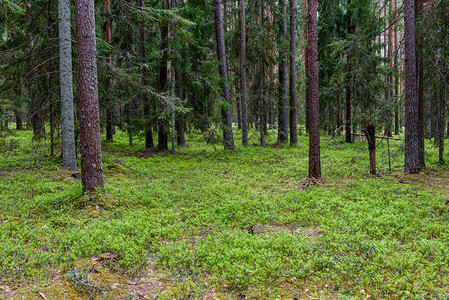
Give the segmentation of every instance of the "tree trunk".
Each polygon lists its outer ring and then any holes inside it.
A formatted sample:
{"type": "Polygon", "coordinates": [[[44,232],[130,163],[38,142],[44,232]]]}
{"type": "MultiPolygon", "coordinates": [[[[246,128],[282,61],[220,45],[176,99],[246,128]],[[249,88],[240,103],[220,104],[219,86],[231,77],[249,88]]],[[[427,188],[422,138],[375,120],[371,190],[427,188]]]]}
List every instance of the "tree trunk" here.
{"type": "MultiPolygon", "coordinates": [[[[145,91],[142,95],[142,100],[144,108],[144,112],[145,136],[145,149],[149,149],[154,147],[151,119],[150,116],[150,102],[145,91]]],[[[139,21],[139,40],[140,56],[143,63],[146,59],[146,53],[145,46],[146,42],[145,35],[145,29],[143,25],[143,21],[139,21]]],[[[141,82],[145,85],[148,77],[147,70],[143,67],[142,72],[141,82]]],[[[144,8],[144,0],[137,0],[138,7],[144,8]]]]}
{"type": "MultiPolygon", "coordinates": [[[[423,81],[423,51],[422,38],[418,35],[415,42],[416,44],[416,59],[417,93],[417,99],[418,121],[417,125],[418,141],[418,165],[420,169],[425,166],[424,134],[424,104],[423,81]]],[[[415,30],[417,27],[417,21],[421,18],[423,7],[423,0],[415,0],[415,30]]]]}
{"type": "MultiPolygon", "coordinates": [[[[446,106],[445,99],[445,75],[444,77],[445,71],[445,61],[446,57],[444,55],[440,55],[440,61],[439,59],[440,67],[440,75],[441,79],[440,81],[441,87],[440,85],[439,106],[439,164],[445,164],[443,153],[444,155],[444,151],[445,119],[446,106]]],[[[447,24],[443,22],[441,26],[441,53],[443,53],[446,46],[446,33],[447,27],[446,29],[447,24]]],[[[446,10],[445,3],[441,1],[441,20],[446,20],[446,10]]]]}
{"type": "Polygon", "coordinates": [[[61,106],[61,118],[62,140],[62,152],[63,168],[70,171],[77,171],[75,139],[74,115],[73,92],[72,67],[71,31],[70,24],[70,0],[58,0],[59,30],[59,44],[60,66],[60,84],[61,106]]]}
{"type": "Polygon", "coordinates": [[[351,113],[352,109],[351,94],[351,90],[348,81],[347,85],[348,84],[345,88],[345,100],[346,98],[345,107],[345,140],[347,143],[351,143],[352,141],[351,128],[351,113]]]}
{"type": "MultiPolygon", "coordinates": [[[[161,28],[161,43],[160,48],[162,57],[160,61],[159,84],[159,88],[158,90],[161,94],[167,91],[168,75],[168,63],[167,59],[168,41],[168,25],[167,21],[163,21],[161,28]]],[[[158,117],[158,150],[161,151],[168,150],[168,121],[164,118],[158,117]]],[[[158,99],[161,111],[163,111],[166,105],[158,99]]],[[[169,5],[168,0],[164,0],[165,4],[165,8],[168,9],[169,5]]]]}
{"type": "MultiPolygon", "coordinates": [[[[105,102],[106,108],[106,140],[112,142],[113,142],[114,126],[113,118],[114,116],[114,105],[110,99],[106,99],[106,104],[105,102]]],[[[105,25],[105,41],[110,45],[112,41],[111,28],[111,21],[109,16],[110,12],[110,0],[105,0],[105,8],[106,14],[105,25]]],[[[112,60],[112,54],[109,52],[106,59],[107,63],[111,64],[112,60]]],[[[111,82],[108,78],[108,84],[111,84],[111,82]]]]}
{"type": "MultiPolygon", "coordinates": [[[[308,74],[308,65],[307,63],[308,59],[307,57],[308,53],[307,46],[305,46],[304,51],[304,69],[306,78],[305,85],[305,121],[306,133],[309,133],[310,123],[310,103],[308,87],[308,80],[307,82],[308,74]]],[[[304,31],[305,41],[303,42],[307,42],[307,22],[304,27],[304,31]]],[[[304,0],[303,3],[303,8],[305,12],[307,8],[307,0],[304,0]]]]}
{"type": "Polygon", "coordinates": [[[415,21],[414,0],[404,0],[404,28],[405,50],[405,159],[404,171],[411,174],[419,173],[419,154],[418,117],[418,108],[416,88],[416,66],[415,43],[415,21]]]}
{"type": "Polygon", "coordinates": [[[287,99],[288,95],[287,86],[287,56],[286,52],[283,47],[284,47],[287,40],[287,7],[286,0],[284,0],[279,4],[282,5],[282,15],[281,30],[280,47],[279,80],[279,102],[278,131],[278,142],[283,143],[288,142],[288,106],[287,99]]]}
{"type": "Polygon", "coordinates": [[[23,130],[23,121],[22,117],[19,112],[17,112],[15,113],[16,121],[16,130],[23,130]]]}
{"type": "MultiPolygon", "coordinates": [[[[348,53],[347,58],[347,69],[346,88],[345,87],[346,93],[346,111],[345,116],[346,120],[345,127],[345,141],[348,143],[352,143],[353,141],[351,133],[351,125],[352,121],[351,114],[352,110],[351,87],[351,71],[350,58],[348,53]]],[[[351,22],[352,16],[352,11],[348,11],[347,22],[347,33],[350,34],[354,33],[354,27],[351,22]]],[[[348,0],[348,8],[351,3],[351,0],[348,0]]]]}
{"type": "Polygon", "coordinates": [[[219,62],[220,60],[219,74],[224,78],[223,87],[223,95],[228,107],[222,109],[222,114],[224,121],[223,136],[224,148],[227,150],[231,150],[235,148],[234,143],[232,128],[232,117],[230,105],[229,89],[228,85],[226,60],[225,49],[223,26],[223,18],[222,13],[221,0],[214,0],[214,4],[215,24],[217,47],[217,52],[219,62]]]}
{"type": "Polygon", "coordinates": [[[78,95],[80,111],[80,125],[81,141],[80,145],[81,153],[81,167],[83,192],[92,192],[98,189],[103,189],[104,185],[100,131],[100,121],[98,95],[96,49],[95,23],[94,0],[75,0],[76,24],[76,35],[78,62],[78,95]]]}
{"type": "MultiPolygon", "coordinates": [[[[186,143],[185,138],[184,115],[180,113],[176,119],[176,123],[177,143],[178,146],[184,146],[186,143]]],[[[175,72],[175,79],[177,83],[178,91],[177,89],[178,95],[178,96],[182,101],[184,97],[184,94],[182,86],[182,74],[178,72],[175,72]]]]}
{"type": "Polygon", "coordinates": [[[395,84],[394,91],[395,110],[395,120],[394,131],[395,135],[399,135],[400,126],[399,119],[399,94],[398,96],[399,88],[399,83],[398,60],[399,50],[397,38],[397,21],[396,21],[398,16],[397,11],[397,0],[394,0],[394,21],[395,19],[394,28],[394,45],[395,49],[394,60],[394,80],[395,84]]]}
{"type": "Polygon", "coordinates": [[[307,49],[307,62],[308,70],[307,75],[309,99],[309,178],[321,178],[320,148],[320,128],[319,111],[319,84],[318,61],[318,40],[317,17],[317,0],[308,0],[307,19],[307,40],[308,44],[307,49]]]}
{"type": "MultiPolygon", "coordinates": [[[[260,143],[262,147],[265,147],[265,136],[267,132],[266,125],[266,115],[264,91],[265,75],[265,67],[263,58],[263,54],[261,49],[265,46],[264,43],[264,38],[262,32],[260,32],[260,44],[258,48],[259,65],[258,67],[259,71],[257,76],[259,81],[258,91],[259,109],[259,115],[260,125],[259,129],[260,135],[260,143]]],[[[259,22],[260,24],[259,30],[262,31],[264,26],[263,16],[263,12],[264,8],[262,0],[260,2],[259,22]]]]}
{"type": "Polygon", "coordinates": [[[376,174],[376,154],[375,133],[375,129],[374,125],[370,122],[366,125],[366,130],[363,130],[368,142],[369,155],[370,163],[370,173],[372,174],[376,174]]]}
{"type": "MultiPolygon", "coordinates": [[[[392,117],[392,112],[390,108],[393,107],[390,103],[393,101],[393,95],[392,88],[393,78],[391,74],[387,74],[387,83],[388,87],[387,94],[387,115],[386,136],[391,137],[392,135],[391,125],[392,117]]],[[[388,27],[387,44],[387,55],[390,69],[393,69],[394,65],[393,64],[393,41],[392,36],[393,34],[392,19],[390,16],[388,24],[387,22],[388,27]]],[[[389,14],[391,17],[392,11],[392,0],[390,0],[389,5],[389,14]]]]}
{"type": "Polygon", "coordinates": [[[297,6],[296,4],[296,0],[291,0],[290,23],[290,145],[297,145],[297,124],[296,101],[296,62],[295,58],[296,48],[296,10],[297,6]]]}
{"type": "Polygon", "coordinates": [[[242,123],[242,145],[246,147],[248,144],[248,130],[247,107],[247,102],[246,79],[246,25],[245,8],[245,4],[244,0],[240,0],[240,11],[241,33],[241,55],[240,59],[241,79],[241,111],[242,117],[241,115],[242,123]]]}

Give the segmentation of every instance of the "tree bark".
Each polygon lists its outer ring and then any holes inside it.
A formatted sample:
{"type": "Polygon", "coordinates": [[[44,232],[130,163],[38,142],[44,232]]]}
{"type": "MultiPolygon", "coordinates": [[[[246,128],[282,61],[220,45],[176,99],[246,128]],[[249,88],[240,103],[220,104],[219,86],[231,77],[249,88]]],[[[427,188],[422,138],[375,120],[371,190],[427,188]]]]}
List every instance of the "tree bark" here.
{"type": "Polygon", "coordinates": [[[297,124],[296,101],[296,62],[295,58],[296,48],[296,10],[297,6],[296,4],[296,0],[291,0],[290,22],[290,117],[290,145],[297,145],[297,124]]]}
{"type": "Polygon", "coordinates": [[[363,130],[368,142],[369,155],[370,163],[370,173],[372,174],[376,174],[376,150],[375,137],[376,139],[375,132],[375,128],[371,121],[366,125],[366,130],[363,130]]]}
{"type": "Polygon", "coordinates": [[[281,30],[280,47],[279,54],[280,52],[279,73],[279,100],[278,131],[278,142],[283,143],[288,142],[288,106],[287,99],[288,95],[287,84],[287,56],[286,52],[284,48],[287,40],[287,7],[286,0],[284,0],[279,4],[282,5],[282,15],[281,30]]]}
{"type": "Polygon", "coordinates": [[[76,24],[76,35],[78,62],[78,95],[80,111],[80,122],[81,144],[80,142],[82,183],[84,192],[92,192],[98,189],[103,189],[104,185],[100,131],[100,121],[98,95],[97,66],[96,55],[95,20],[94,4],[94,0],[75,0],[76,24]]]}
{"type": "Polygon", "coordinates": [[[240,0],[240,14],[241,36],[241,55],[240,59],[241,79],[241,111],[242,117],[241,115],[242,129],[242,145],[246,147],[248,144],[248,130],[247,107],[246,74],[246,23],[245,8],[245,4],[244,0],[240,0]]]}
{"type": "MultiPolygon", "coordinates": [[[[351,78],[352,74],[351,73],[350,56],[348,53],[347,58],[347,71],[346,86],[345,90],[346,94],[346,104],[345,117],[346,121],[345,126],[345,140],[348,144],[353,142],[351,132],[351,127],[352,119],[351,115],[352,111],[351,86],[351,78]]],[[[351,22],[352,16],[352,11],[349,11],[349,7],[348,9],[347,16],[347,34],[354,34],[354,27],[351,22]]],[[[351,0],[348,0],[348,7],[351,5],[351,0]]]]}
{"type": "MultiPolygon", "coordinates": [[[[439,62],[440,64],[440,75],[441,79],[440,81],[441,87],[440,85],[439,106],[439,164],[445,164],[444,157],[444,151],[445,119],[446,106],[445,99],[445,87],[446,89],[445,80],[445,75],[444,77],[445,69],[445,62],[446,56],[443,55],[446,44],[446,40],[447,24],[443,22],[441,26],[441,53],[439,62]]],[[[441,20],[446,20],[446,7],[443,1],[440,3],[441,7],[441,20]]]]}
{"type": "Polygon", "coordinates": [[[23,130],[23,121],[22,117],[19,112],[15,112],[16,122],[16,130],[23,130]]]}
{"type": "MultiPolygon", "coordinates": [[[[159,87],[158,91],[161,93],[167,92],[168,74],[168,59],[167,51],[169,46],[168,43],[168,21],[163,21],[161,28],[161,43],[160,48],[162,56],[160,61],[159,80],[159,87]]],[[[158,117],[158,150],[163,151],[168,150],[168,121],[164,118],[158,117]]],[[[165,108],[165,104],[159,100],[159,106],[162,112],[165,108]]],[[[168,9],[169,5],[168,0],[164,0],[165,8],[168,9]]]]}
{"type": "MultiPolygon", "coordinates": [[[[424,134],[424,104],[423,81],[424,81],[423,74],[423,51],[422,38],[418,35],[415,42],[416,44],[416,59],[417,93],[417,99],[418,121],[417,125],[418,141],[418,165],[420,169],[425,166],[424,134]]],[[[423,0],[415,0],[415,31],[418,26],[417,22],[420,18],[422,14],[423,6],[423,0]]]]}
{"type": "MultiPolygon", "coordinates": [[[[113,118],[114,116],[114,105],[110,99],[106,98],[105,100],[106,112],[106,140],[112,142],[113,142],[114,126],[113,118]]],[[[110,0],[105,0],[105,9],[106,13],[105,24],[105,43],[111,44],[112,40],[111,29],[111,21],[109,16],[110,12],[110,5],[111,7],[110,0]]],[[[112,61],[112,57],[111,53],[108,53],[106,60],[109,65],[112,61]]],[[[111,84],[111,82],[108,78],[108,84],[111,84]]]]}
{"type": "Polygon", "coordinates": [[[418,119],[418,103],[416,85],[417,81],[416,75],[415,33],[415,21],[414,0],[404,0],[404,28],[405,50],[405,146],[404,171],[411,174],[419,173],[419,152],[418,119]]]}
{"type": "Polygon", "coordinates": [[[216,39],[217,45],[217,55],[220,62],[219,73],[224,79],[223,86],[223,92],[224,98],[228,106],[222,109],[222,114],[224,123],[223,134],[223,138],[224,148],[227,150],[231,150],[235,148],[234,143],[232,128],[232,115],[230,106],[229,87],[228,85],[227,70],[224,37],[223,26],[223,17],[222,13],[221,0],[214,0],[214,6],[216,39]]]}
{"type": "Polygon", "coordinates": [[[307,62],[308,70],[307,75],[309,99],[309,138],[309,178],[321,178],[320,148],[320,133],[319,129],[320,125],[319,114],[319,84],[318,61],[318,40],[317,17],[317,0],[308,0],[307,27],[308,25],[307,36],[308,45],[307,48],[307,62]]]}
{"type": "MultiPolygon", "coordinates": [[[[387,93],[387,101],[388,105],[387,116],[387,122],[386,129],[387,133],[386,136],[392,136],[391,124],[392,118],[392,112],[390,107],[394,107],[390,104],[393,100],[393,94],[392,90],[393,78],[391,74],[387,74],[387,84],[388,88],[387,93]]],[[[389,63],[389,67],[393,70],[394,65],[393,64],[393,41],[392,37],[393,33],[392,18],[391,19],[392,9],[392,0],[390,0],[389,5],[389,13],[390,17],[388,18],[389,22],[388,21],[387,48],[387,55],[389,63]]]]}
{"type": "Polygon", "coordinates": [[[351,89],[349,85],[351,83],[347,82],[348,85],[345,88],[345,139],[346,143],[352,143],[351,126],[351,114],[352,108],[351,93],[351,89]]]}
{"type": "MultiPolygon", "coordinates": [[[[177,118],[176,121],[177,146],[183,146],[186,144],[185,135],[185,126],[184,122],[185,122],[183,114],[180,113],[177,118]]],[[[182,73],[178,72],[175,72],[175,81],[176,79],[178,89],[177,90],[178,96],[182,101],[184,98],[184,94],[182,86],[182,73]]]]}
{"type": "Polygon", "coordinates": [[[59,32],[59,45],[60,67],[60,84],[61,106],[61,118],[62,140],[62,152],[63,168],[70,171],[77,171],[75,139],[74,114],[73,91],[72,66],[71,31],[70,24],[70,0],[58,0],[59,32]]]}
{"type": "Polygon", "coordinates": [[[264,38],[262,32],[264,26],[263,13],[264,8],[262,0],[260,2],[259,22],[260,24],[259,31],[260,29],[260,44],[258,48],[258,52],[259,64],[258,69],[259,71],[257,76],[259,81],[258,90],[258,94],[257,92],[259,103],[259,119],[260,145],[265,148],[265,136],[267,132],[266,127],[266,118],[264,90],[265,76],[265,67],[263,57],[262,59],[263,54],[261,50],[264,46],[264,38]]]}
{"type": "Polygon", "coordinates": [[[400,124],[399,123],[399,104],[398,97],[399,85],[398,60],[399,50],[397,38],[397,24],[398,20],[397,7],[397,0],[394,0],[394,21],[395,19],[394,28],[394,45],[395,49],[394,60],[394,80],[395,84],[394,89],[395,109],[395,120],[394,131],[395,135],[399,135],[400,124]]]}
{"type": "MultiPolygon", "coordinates": [[[[151,119],[150,118],[150,102],[145,91],[142,95],[142,100],[144,107],[145,131],[145,149],[149,149],[154,147],[151,119]]],[[[145,30],[144,26],[143,21],[139,21],[139,40],[140,56],[143,62],[145,61],[146,57],[145,42],[146,44],[145,34],[145,30]]],[[[141,82],[145,85],[148,77],[147,70],[143,67],[142,72],[141,82]]],[[[144,0],[137,0],[138,7],[144,8],[144,0]]]]}

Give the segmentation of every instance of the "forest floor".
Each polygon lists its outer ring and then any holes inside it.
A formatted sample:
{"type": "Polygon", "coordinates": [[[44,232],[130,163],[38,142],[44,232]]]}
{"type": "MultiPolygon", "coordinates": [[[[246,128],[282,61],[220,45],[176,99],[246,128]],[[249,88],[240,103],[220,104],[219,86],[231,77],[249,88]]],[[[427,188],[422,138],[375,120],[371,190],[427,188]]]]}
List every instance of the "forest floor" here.
{"type": "MultiPolygon", "coordinates": [[[[205,144],[206,136],[195,131],[187,135],[188,146],[178,149],[176,155],[143,151],[143,141],[139,138],[131,148],[125,133],[118,132],[113,143],[103,143],[106,192],[88,196],[82,194],[79,176],[60,169],[60,159],[49,157],[49,146],[45,140],[32,140],[30,131],[14,132],[0,139],[0,299],[382,299],[400,298],[421,299],[446,299],[449,295],[449,170],[438,164],[438,151],[429,140],[426,145],[426,168],[416,176],[402,173],[404,141],[389,141],[392,172],[388,172],[387,140],[377,140],[378,175],[370,175],[366,141],[344,144],[339,138],[328,141],[328,137],[322,137],[321,160],[324,180],[310,183],[306,179],[308,167],[308,136],[301,134],[297,148],[285,145],[239,147],[234,151],[224,151],[221,144],[205,144]]],[[[267,140],[273,145],[277,134],[271,130],[267,140]]],[[[251,132],[251,142],[256,142],[258,134],[251,132]]]]}

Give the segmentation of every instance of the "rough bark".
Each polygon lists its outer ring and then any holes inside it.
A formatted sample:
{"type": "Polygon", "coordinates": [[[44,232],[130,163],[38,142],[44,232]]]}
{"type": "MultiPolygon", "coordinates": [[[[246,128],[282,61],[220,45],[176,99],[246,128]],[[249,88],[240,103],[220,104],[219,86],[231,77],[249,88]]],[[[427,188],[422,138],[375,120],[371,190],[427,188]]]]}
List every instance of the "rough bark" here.
{"type": "MultiPolygon", "coordinates": [[[[185,122],[183,114],[179,114],[177,117],[176,122],[177,146],[183,146],[186,144],[185,135],[185,126],[184,122],[185,122]]],[[[177,92],[178,96],[181,100],[184,99],[184,92],[182,86],[182,74],[179,72],[175,72],[175,78],[177,85],[177,92]]]]}
{"type": "Polygon", "coordinates": [[[296,0],[291,0],[290,15],[290,117],[290,145],[297,145],[297,124],[296,101],[296,62],[295,58],[296,48],[296,9],[297,7],[296,0]]]}
{"type": "Polygon", "coordinates": [[[411,174],[419,173],[419,154],[418,145],[419,141],[418,130],[418,104],[416,84],[417,84],[416,75],[415,33],[415,21],[414,0],[404,0],[404,28],[405,50],[405,144],[404,171],[411,174]]]}
{"type": "Polygon", "coordinates": [[[395,21],[394,26],[394,45],[395,49],[394,60],[394,98],[396,102],[395,105],[395,118],[394,131],[395,135],[399,135],[399,130],[400,126],[399,121],[399,103],[398,99],[399,83],[398,62],[399,49],[398,45],[397,34],[397,0],[394,0],[394,17],[395,21]]]}
{"type": "Polygon", "coordinates": [[[228,107],[222,109],[222,113],[224,125],[223,132],[223,138],[224,148],[227,150],[231,150],[235,148],[234,143],[232,128],[232,116],[230,104],[229,90],[227,74],[227,70],[225,50],[224,36],[223,27],[223,16],[222,11],[221,0],[214,0],[215,27],[216,35],[217,49],[217,53],[218,59],[220,63],[219,70],[219,74],[224,78],[223,85],[223,95],[228,107]]]}
{"type": "Polygon", "coordinates": [[[375,140],[376,136],[375,135],[375,128],[371,121],[366,125],[366,129],[362,131],[365,135],[368,142],[369,157],[370,163],[370,173],[372,174],[376,174],[376,147],[375,140]]]}
{"type": "Polygon", "coordinates": [[[16,124],[16,130],[23,130],[23,121],[22,117],[19,112],[15,112],[16,124]]]}
{"type": "MultiPolygon", "coordinates": [[[[258,99],[259,105],[258,109],[259,119],[260,144],[263,148],[265,145],[265,136],[267,132],[265,104],[264,90],[265,76],[265,68],[264,61],[262,58],[263,55],[260,48],[264,47],[264,36],[260,31],[260,44],[258,48],[259,65],[258,68],[259,71],[257,77],[259,82],[258,87],[258,99]]],[[[259,18],[260,26],[259,30],[262,31],[264,26],[263,16],[263,12],[264,8],[262,0],[260,2],[260,7],[259,18]]]]}
{"type": "MultiPolygon", "coordinates": [[[[106,140],[112,142],[113,142],[114,126],[113,117],[114,119],[114,105],[110,99],[106,98],[105,100],[106,110],[106,140]]],[[[111,44],[112,41],[111,22],[109,15],[110,13],[110,6],[111,8],[110,1],[112,0],[105,0],[105,9],[106,13],[105,26],[105,39],[106,43],[111,44]]],[[[108,53],[106,60],[109,64],[112,62],[112,54],[108,53]]],[[[111,84],[110,80],[107,84],[111,84]]]]}
{"type": "Polygon", "coordinates": [[[81,141],[80,145],[82,182],[84,192],[92,192],[96,189],[103,189],[104,185],[100,131],[100,121],[98,95],[97,66],[96,55],[95,20],[94,4],[94,0],[75,0],[76,24],[76,34],[78,65],[78,94],[80,113],[80,125],[81,141]]]}
{"type": "Polygon", "coordinates": [[[245,8],[245,4],[244,0],[240,0],[240,8],[241,42],[241,55],[240,59],[241,79],[241,105],[242,139],[242,145],[246,147],[248,144],[248,128],[247,109],[246,72],[246,23],[245,8]]]}
{"type": "Polygon", "coordinates": [[[70,25],[70,0],[59,0],[58,3],[59,29],[59,45],[60,67],[60,85],[61,107],[61,119],[62,141],[62,152],[63,168],[70,171],[77,171],[75,139],[74,114],[73,93],[72,66],[71,32],[70,25]]]}
{"type": "MultiPolygon", "coordinates": [[[[416,43],[416,59],[417,93],[417,101],[418,121],[417,125],[418,141],[418,165],[420,169],[425,166],[424,134],[424,99],[423,84],[424,80],[423,76],[423,52],[422,37],[417,36],[415,43],[416,43]]],[[[423,7],[423,0],[415,0],[415,28],[418,26],[416,21],[420,18],[422,13],[423,7]]]]}
{"type": "MultiPolygon", "coordinates": [[[[308,61],[307,57],[308,53],[306,45],[304,48],[304,69],[306,78],[305,87],[305,121],[306,133],[309,133],[309,129],[310,117],[309,113],[310,105],[308,88],[308,84],[307,80],[308,76],[308,66],[307,61],[308,61]]],[[[303,42],[307,42],[307,22],[304,27],[304,31],[305,41],[303,42]]],[[[303,0],[303,6],[304,12],[307,8],[307,0],[303,0]]]]}
{"type": "MultiPolygon", "coordinates": [[[[445,97],[445,90],[446,86],[444,74],[445,72],[445,61],[446,57],[442,54],[439,61],[440,65],[440,75],[441,79],[440,81],[441,87],[440,85],[439,106],[439,164],[445,164],[443,153],[444,154],[445,117],[446,108],[445,97]]],[[[441,30],[441,53],[444,53],[444,49],[446,46],[446,40],[447,24],[443,22],[441,30]]],[[[444,20],[446,19],[446,9],[445,4],[441,1],[441,19],[444,20]]]]}
{"type": "MultiPolygon", "coordinates": [[[[154,147],[153,135],[150,117],[150,103],[146,93],[144,92],[142,95],[142,100],[144,107],[145,131],[145,149],[149,149],[154,147]]],[[[140,57],[142,61],[145,61],[146,57],[145,42],[146,44],[145,33],[145,29],[141,20],[139,23],[139,39],[140,57]]],[[[147,78],[148,76],[147,71],[144,67],[142,70],[142,75],[141,80],[143,84],[146,84],[147,78]]],[[[138,7],[144,8],[144,0],[137,0],[138,7]]]]}
{"type": "MultiPolygon", "coordinates": [[[[351,116],[352,110],[351,87],[351,71],[350,58],[348,54],[347,59],[347,72],[346,85],[345,89],[346,95],[345,120],[346,118],[345,127],[345,140],[348,144],[353,142],[351,132],[351,126],[352,120],[351,116]]],[[[347,22],[347,34],[353,34],[355,29],[351,22],[352,16],[352,12],[348,11],[347,22]]],[[[348,7],[351,3],[351,0],[348,0],[348,7]]]]}
{"type": "Polygon", "coordinates": [[[307,74],[308,78],[309,108],[309,178],[321,178],[320,147],[320,133],[319,129],[320,125],[319,114],[319,84],[318,61],[318,40],[317,17],[317,0],[308,0],[307,3],[307,24],[308,28],[307,33],[307,39],[308,43],[307,50],[307,60],[308,70],[307,74]]]}
{"type": "Polygon", "coordinates": [[[279,52],[280,52],[279,73],[279,98],[278,133],[278,142],[283,143],[288,142],[288,106],[287,99],[288,95],[287,84],[287,54],[284,48],[285,44],[287,40],[287,8],[286,1],[284,0],[281,2],[282,8],[281,36],[280,41],[281,46],[279,52]]]}
{"type": "MultiPolygon", "coordinates": [[[[161,55],[159,74],[159,87],[158,91],[161,93],[167,92],[168,82],[168,56],[167,52],[168,46],[168,21],[163,21],[161,28],[161,41],[160,48],[162,56],[161,55]]],[[[168,121],[164,118],[158,117],[158,150],[163,151],[168,150],[168,129],[169,131],[168,121]]],[[[162,112],[165,108],[165,104],[159,99],[159,106],[162,112]]],[[[169,7],[168,0],[164,1],[166,9],[170,8],[169,7]]]]}
{"type": "MultiPolygon", "coordinates": [[[[392,136],[391,124],[392,118],[392,113],[390,107],[394,107],[390,104],[393,100],[393,95],[392,88],[393,78],[391,74],[387,74],[387,84],[388,88],[387,93],[387,100],[388,106],[387,104],[388,109],[387,114],[386,136],[392,136]]],[[[387,55],[390,69],[393,69],[393,41],[392,37],[393,33],[393,27],[391,23],[391,16],[388,23],[387,46],[387,55]]],[[[392,12],[392,1],[390,0],[389,5],[389,16],[392,12]]]]}
{"type": "Polygon", "coordinates": [[[351,114],[352,108],[351,93],[351,89],[348,82],[348,84],[345,88],[345,140],[348,144],[352,142],[351,128],[351,114]]]}

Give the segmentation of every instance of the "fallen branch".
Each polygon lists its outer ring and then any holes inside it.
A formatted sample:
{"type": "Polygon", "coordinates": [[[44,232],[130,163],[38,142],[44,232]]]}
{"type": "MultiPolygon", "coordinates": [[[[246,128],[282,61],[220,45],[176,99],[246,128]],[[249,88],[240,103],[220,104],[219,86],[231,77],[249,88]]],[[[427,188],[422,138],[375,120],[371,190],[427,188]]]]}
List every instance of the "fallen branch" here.
{"type": "Polygon", "coordinates": [[[328,143],[332,138],[333,140],[334,136],[338,134],[343,127],[343,123],[334,133],[327,141],[328,143]]]}
{"type": "MultiPolygon", "coordinates": [[[[405,139],[391,137],[383,136],[374,136],[377,138],[384,139],[399,140],[403,140],[405,139]]],[[[362,134],[354,133],[355,136],[359,136],[364,137],[365,135],[366,134],[362,134]]]]}

